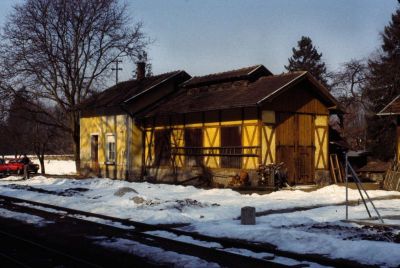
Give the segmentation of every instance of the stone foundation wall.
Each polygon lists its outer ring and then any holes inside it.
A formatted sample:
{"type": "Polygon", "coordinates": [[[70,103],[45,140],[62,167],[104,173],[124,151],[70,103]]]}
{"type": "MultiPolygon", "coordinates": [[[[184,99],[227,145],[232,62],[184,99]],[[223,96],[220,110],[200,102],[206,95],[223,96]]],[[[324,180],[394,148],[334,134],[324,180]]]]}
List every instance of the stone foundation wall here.
{"type": "Polygon", "coordinates": [[[329,170],[315,170],[315,178],[314,180],[317,185],[321,186],[325,186],[330,184],[331,182],[331,178],[329,170]]]}
{"type": "MultiPolygon", "coordinates": [[[[165,167],[160,167],[159,169],[151,168],[147,169],[147,173],[146,180],[153,180],[159,182],[166,182],[170,183],[179,182],[185,181],[195,177],[200,176],[207,178],[208,176],[211,180],[211,187],[227,187],[230,181],[231,183],[232,177],[239,176],[241,169],[211,169],[209,168],[203,169],[199,167],[185,168],[180,168],[177,170],[177,174],[173,174],[172,169],[165,167]]],[[[251,186],[256,186],[258,182],[257,172],[253,170],[244,171],[248,173],[251,186]]],[[[195,184],[197,180],[194,180],[193,183],[188,182],[188,184],[195,184]]]]}

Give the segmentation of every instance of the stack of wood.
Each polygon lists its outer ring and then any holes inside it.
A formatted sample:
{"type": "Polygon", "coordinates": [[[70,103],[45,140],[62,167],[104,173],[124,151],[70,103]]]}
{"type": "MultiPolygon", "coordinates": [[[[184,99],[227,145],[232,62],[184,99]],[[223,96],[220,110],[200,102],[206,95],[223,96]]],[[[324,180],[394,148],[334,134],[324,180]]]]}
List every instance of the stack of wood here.
{"type": "Polygon", "coordinates": [[[237,187],[246,186],[250,185],[249,176],[247,172],[245,171],[240,171],[239,174],[237,174],[233,177],[232,178],[228,185],[228,186],[233,187],[237,187]]]}
{"type": "Polygon", "coordinates": [[[276,188],[276,190],[285,186],[290,187],[287,183],[287,170],[284,166],[283,162],[279,163],[273,163],[265,165],[259,165],[257,172],[259,177],[258,184],[260,186],[268,186],[276,188]]]}
{"type": "Polygon", "coordinates": [[[397,162],[392,165],[392,166],[386,173],[383,183],[383,189],[393,191],[400,191],[400,167],[399,162],[397,162]]]}

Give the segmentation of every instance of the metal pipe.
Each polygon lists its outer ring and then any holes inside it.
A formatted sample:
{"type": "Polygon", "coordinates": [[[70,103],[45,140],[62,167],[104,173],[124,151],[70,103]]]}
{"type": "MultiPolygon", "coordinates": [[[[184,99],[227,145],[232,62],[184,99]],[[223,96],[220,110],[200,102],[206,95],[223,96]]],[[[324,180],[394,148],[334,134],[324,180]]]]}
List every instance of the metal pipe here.
{"type": "Polygon", "coordinates": [[[354,174],[355,179],[358,181],[362,189],[365,193],[367,197],[367,198],[372,205],[379,218],[381,222],[381,223],[385,223],[384,222],[380,214],[374,204],[372,200],[369,196],[367,192],[363,186],[361,182],[355,173],[354,169],[353,169],[349,163],[348,162],[348,166],[353,174],[354,174]]]}
{"type": "MultiPolygon", "coordinates": [[[[355,181],[355,183],[357,187],[359,193],[361,197],[365,207],[369,216],[369,218],[372,218],[370,211],[367,205],[363,195],[361,191],[360,186],[358,183],[358,182],[355,181]]],[[[354,174],[352,175],[353,177],[354,179],[354,174]]]]}

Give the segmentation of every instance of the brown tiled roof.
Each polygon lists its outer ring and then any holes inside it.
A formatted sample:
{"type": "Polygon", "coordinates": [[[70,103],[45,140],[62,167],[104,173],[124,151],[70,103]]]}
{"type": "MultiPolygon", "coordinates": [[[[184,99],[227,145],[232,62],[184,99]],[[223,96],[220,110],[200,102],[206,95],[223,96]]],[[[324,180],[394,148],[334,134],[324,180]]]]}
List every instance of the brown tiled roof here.
{"type": "Polygon", "coordinates": [[[188,88],[202,86],[210,84],[225,82],[232,81],[256,79],[261,76],[273,75],[267,68],[262,65],[255,65],[252,66],[234,70],[218,73],[202,76],[197,76],[192,78],[184,83],[183,86],[188,88]]]}
{"type": "Polygon", "coordinates": [[[308,77],[306,72],[293,72],[284,74],[272,76],[263,76],[254,82],[240,81],[229,83],[217,83],[207,87],[189,88],[191,89],[184,88],[176,95],[161,104],[156,108],[145,116],[153,116],[159,114],[165,114],[184,113],[202,111],[256,106],[259,103],[274,97],[277,94],[288,87],[293,83],[304,77],[308,77]]]}
{"type": "Polygon", "coordinates": [[[171,78],[183,71],[175,71],[154,76],[146,77],[141,80],[130,80],[119,83],[93,96],[81,104],[80,110],[102,108],[119,106],[122,103],[128,100],[137,95],[142,93],[151,88],[161,83],[167,79],[171,78]]]}
{"type": "Polygon", "coordinates": [[[385,107],[377,114],[379,115],[393,115],[400,114],[400,95],[394,99],[385,107]]]}

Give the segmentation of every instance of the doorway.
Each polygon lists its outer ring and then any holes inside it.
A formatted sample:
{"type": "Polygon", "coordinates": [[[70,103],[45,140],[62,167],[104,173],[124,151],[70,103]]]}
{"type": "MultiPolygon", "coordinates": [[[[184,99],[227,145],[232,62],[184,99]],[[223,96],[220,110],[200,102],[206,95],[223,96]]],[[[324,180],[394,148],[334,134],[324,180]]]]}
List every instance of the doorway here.
{"type": "Polygon", "coordinates": [[[98,135],[91,135],[91,167],[93,171],[98,172],[99,168],[98,157],[98,145],[99,147],[98,139],[98,135]]]}
{"type": "Polygon", "coordinates": [[[292,185],[295,184],[305,184],[314,182],[314,154],[315,148],[313,143],[314,139],[314,130],[313,115],[307,114],[283,113],[277,113],[276,141],[277,157],[277,162],[284,162],[287,169],[288,177],[288,183],[292,185]]]}

